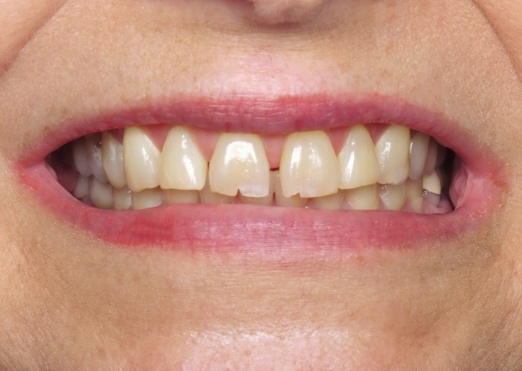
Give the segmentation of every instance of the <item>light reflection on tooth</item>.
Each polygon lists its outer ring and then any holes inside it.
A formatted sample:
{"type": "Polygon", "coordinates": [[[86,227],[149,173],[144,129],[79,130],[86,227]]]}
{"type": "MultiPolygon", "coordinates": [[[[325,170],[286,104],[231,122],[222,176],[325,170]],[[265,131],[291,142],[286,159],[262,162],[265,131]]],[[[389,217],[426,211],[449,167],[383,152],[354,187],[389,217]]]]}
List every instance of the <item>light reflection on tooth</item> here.
{"type": "Polygon", "coordinates": [[[89,165],[85,143],[84,137],[73,142],[72,147],[73,160],[76,168],[81,175],[85,177],[88,177],[92,175],[92,171],[89,165]]]}
{"type": "Polygon", "coordinates": [[[193,190],[201,190],[204,186],[206,181],[207,175],[208,164],[187,128],[183,127],[173,127],[168,134],[163,149],[161,163],[160,184],[162,189],[193,190]]]}
{"type": "Polygon", "coordinates": [[[424,168],[426,163],[430,142],[430,137],[423,133],[417,132],[412,138],[410,144],[410,161],[409,178],[415,180],[416,180],[422,177],[424,168]]]}
{"type": "Polygon", "coordinates": [[[409,206],[412,212],[421,213],[423,212],[424,204],[423,192],[422,183],[422,179],[416,180],[412,180],[410,179],[406,181],[406,195],[409,206]]]}
{"type": "Polygon", "coordinates": [[[125,186],[126,182],[124,174],[123,161],[123,145],[109,132],[102,132],[102,150],[103,168],[108,179],[112,186],[116,188],[121,188],[125,186]]]}
{"type": "Polygon", "coordinates": [[[438,144],[435,140],[431,139],[430,138],[430,142],[425,166],[423,172],[423,174],[431,174],[435,169],[438,155],[437,154],[439,145],[438,144]]]}
{"type": "Polygon", "coordinates": [[[131,190],[127,187],[124,187],[120,189],[113,189],[113,192],[114,206],[116,210],[130,210],[132,207],[132,194],[131,190]]]}
{"type": "Polygon", "coordinates": [[[73,194],[77,199],[81,199],[85,197],[89,194],[89,181],[90,181],[89,177],[85,177],[81,175],[78,178],[73,194]]]}
{"type": "Polygon", "coordinates": [[[284,196],[282,190],[280,175],[280,171],[272,171],[270,176],[273,176],[273,180],[275,201],[276,206],[283,207],[304,208],[308,202],[308,198],[303,198],[298,195],[296,195],[289,197],[284,196]]]}
{"type": "Polygon", "coordinates": [[[341,191],[331,195],[315,198],[313,199],[315,207],[322,210],[341,210],[343,207],[345,196],[345,192],[341,191]]]}
{"type": "Polygon", "coordinates": [[[215,193],[211,191],[209,183],[207,178],[207,182],[204,188],[199,192],[200,198],[201,203],[206,204],[231,204],[235,203],[236,197],[223,195],[224,194],[215,193]]]}
{"type": "Polygon", "coordinates": [[[410,141],[409,128],[398,125],[390,125],[384,132],[375,145],[375,149],[379,167],[379,178],[378,182],[381,184],[399,184],[405,181],[408,176],[409,170],[409,149],[410,141]]]}
{"type": "Polygon", "coordinates": [[[307,132],[294,133],[287,137],[283,150],[280,165],[280,175],[282,192],[285,197],[293,196],[297,194],[304,198],[309,197],[317,197],[329,195],[337,192],[339,187],[340,179],[339,164],[336,155],[329,139],[325,132],[319,131],[307,132]]]}
{"type": "Polygon", "coordinates": [[[102,147],[101,138],[101,134],[92,134],[85,137],[86,149],[88,161],[93,174],[99,181],[107,184],[108,180],[103,167],[102,147]]]}
{"type": "Polygon", "coordinates": [[[380,185],[379,196],[385,209],[388,210],[393,210],[397,211],[402,210],[405,204],[406,200],[406,186],[404,183],[397,185],[380,185]]]}
{"type": "Polygon", "coordinates": [[[136,192],[132,193],[132,208],[135,210],[140,210],[152,208],[160,206],[162,204],[163,196],[161,189],[156,188],[154,189],[147,189],[140,192],[136,192]]]}
{"type": "Polygon", "coordinates": [[[210,186],[213,192],[229,196],[235,196],[240,192],[243,196],[250,197],[265,197],[269,194],[270,172],[270,168],[266,154],[261,140],[259,136],[251,134],[237,134],[225,133],[220,135],[215,148],[209,167],[209,178],[210,186]]]}
{"type": "Polygon", "coordinates": [[[379,210],[379,204],[378,185],[374,184],[346,191],[345,196],[347,202],[348,202],[352,209],[357,210],[379,210]]]}
{"type": "Polygon", "coordinates": [[[138,127],[129,127],[125,129],[123,142],[124,170],[128,186],[133,192],[138,192],[147,189],[159,187],[160,152],[154,143],[142,129],[138,127]]]}
{"type": "Polygon", "coordinates": [[[167,204],[196,204],[200,202],[200,192],[193,190],[164,190],[163,193],[164,202],[167,204]]]}
{"type": "Polygon", "coordinates": [[[109,184],[100,182],[96,177],[91,177],[89,184],[89,196],[94,206],[98,208],[105,209],[112,209],[113,207],[112,186],[109,184]]]}
{"type": "Polygon", "coordinates": [[[338,156],[341,177],[339,189],[351,189],[372,184],[377,183],[378,179],[379,171],[377,160],[375,155],[373,141],[367,129],[362,125],[356,125],[349,130],[347,138],[343,147],[338,156]]]}

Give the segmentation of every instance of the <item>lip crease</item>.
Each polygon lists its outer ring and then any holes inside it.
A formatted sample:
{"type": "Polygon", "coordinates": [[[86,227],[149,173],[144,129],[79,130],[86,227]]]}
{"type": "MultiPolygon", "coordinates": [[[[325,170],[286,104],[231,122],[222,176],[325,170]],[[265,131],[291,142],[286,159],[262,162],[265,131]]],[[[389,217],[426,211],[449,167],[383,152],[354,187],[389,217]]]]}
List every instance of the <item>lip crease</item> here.
{"type": "Polygon", "coordinates": [[[47,134],[43,141],[32,143],[18,161],[17,169],[22,184],[29,188],[42,202],[62,219],[108,242],[131,247],[181,249],[195,249],[199,251],[235,251],[275,254],[291,251],[298,253],[345,249],[365,250],[379,248],[414,248],[428,241],[445,241],[478,228],[487,221],[501,200],[507,181],[501,165],[494,155],[476,143],[472,135],[440,113],[435,113],[397,98],[371,93],[332,98],[327,96],[287,97],[272,99],[260,97],[167,99],[118,111],[112,111],[97,117],[66,123],[47,134]],[[457,171],[465,181],[459,181],[460,202],[454,211],[443,215],[428,215],[391,211],[327,211],[242,205],[172,205],[137,211],[117,211],[92,208],[77,200],[58,184],[46,167],[45,157],[66,143],[90,133],[136,125],[173,124],[178,123],[221,132],[247,132],[261,134],[283,134],[297,131],[322,130],[359,124],[382,123],[397,123],[428,134],[455,152],[463,164],[457,171]]]}

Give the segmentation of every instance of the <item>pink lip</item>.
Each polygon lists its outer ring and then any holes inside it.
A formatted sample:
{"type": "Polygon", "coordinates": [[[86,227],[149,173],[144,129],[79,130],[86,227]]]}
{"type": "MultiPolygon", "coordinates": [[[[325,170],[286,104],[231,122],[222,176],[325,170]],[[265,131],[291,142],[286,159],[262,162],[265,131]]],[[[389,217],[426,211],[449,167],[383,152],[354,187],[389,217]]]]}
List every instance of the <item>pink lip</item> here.
{"type": "Polygon", "coordinates": [[[400,100],[375,94],[332,99],[326,96],[282,98],[273,100],[251,97],[227,99],[207,98],[162,102],[142,108],[133,108],[88,120],[80,120],[57,129],[46,137],[44,142],[35,143],[22,157],[19,163],[19,173],[22,183],[34,190],[42,202],[66,221],[109,242],[130,246],[162,247],[220,251],[268,252],[273,255],[292,250],[299,252],[350,249],[414,247],[423,241],[450,239],[478,227],[487,221],[493,210],[499,204],[507,182],[499,162],[491,153],[486,153],[457,123],[447,120],[442,114],[434,113],[400,100]],[[458,154],[466,168],[465,199],[454,212],[443,215],[420,215],[397,212],[330,212],[302,209],[269,208],[243,205],[175,205],[141,211],[108,211],[91,208],[77,201],[55,181],[45,167],[44,157],[69,141],[90,133],[133,125],[146,125],[160,123],[184,123],[217,131],[253,132],[265,134],[324,129],[361,123],[397,123],[429,134],[458,154]]]}

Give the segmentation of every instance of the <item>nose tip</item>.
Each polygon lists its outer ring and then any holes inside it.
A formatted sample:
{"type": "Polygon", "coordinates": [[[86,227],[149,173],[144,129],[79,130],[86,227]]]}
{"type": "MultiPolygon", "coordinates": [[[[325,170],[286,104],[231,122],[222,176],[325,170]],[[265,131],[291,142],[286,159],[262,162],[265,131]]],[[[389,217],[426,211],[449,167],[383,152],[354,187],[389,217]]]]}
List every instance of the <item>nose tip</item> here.
{"type": "Polygon", "coordinates": [[[318,12],[321,7],[327,0],[249,0],[252,4],[255,10],[257,17],[263,22],[272,24],[291,23],[299,23],[304,22],[312,17],[318,12]]]}

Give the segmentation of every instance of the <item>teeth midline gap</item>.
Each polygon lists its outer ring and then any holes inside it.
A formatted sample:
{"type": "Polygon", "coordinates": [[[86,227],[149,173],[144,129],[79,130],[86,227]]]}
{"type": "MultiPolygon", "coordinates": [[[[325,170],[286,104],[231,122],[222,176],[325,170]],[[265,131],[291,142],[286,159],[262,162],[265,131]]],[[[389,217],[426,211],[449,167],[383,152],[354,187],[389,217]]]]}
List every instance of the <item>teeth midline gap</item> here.
{"type": "Polygon", "coordinates": [[[398,210],[419,213],[447,213],[454,209],[447,195],[450,184],[452,153],[424,133],[413,131],[403,126],[393,125],[356,125],[349,128],[324,131],[297,132],[284,136],[262,137],[256,134],[207,132],[184,126],[131,127],[88,135],[69,143],[48,157],[48,163],[62,186],[83,202],[98,208],[121,210],[139,210],[169,204],[224,204],[239,203],[269,206],[302,207],[332,210],[398,210]]]}

